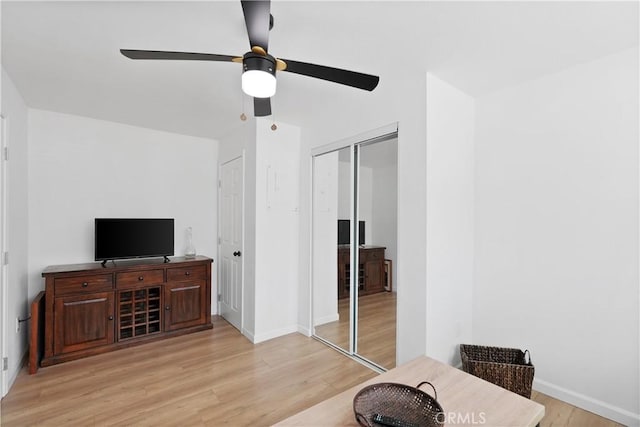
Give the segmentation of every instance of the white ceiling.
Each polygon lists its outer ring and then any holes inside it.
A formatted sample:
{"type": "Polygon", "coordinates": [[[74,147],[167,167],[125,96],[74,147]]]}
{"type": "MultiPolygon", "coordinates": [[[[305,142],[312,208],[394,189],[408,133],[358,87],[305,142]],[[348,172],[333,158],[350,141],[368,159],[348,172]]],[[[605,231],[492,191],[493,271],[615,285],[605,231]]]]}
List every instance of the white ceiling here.
{"type": "MultiPolygon", "coordinates": [[[[58,111],[191,135],[218,138],[240,124],[243,99],[248,116],[253,111],[251,98],[243,97],[240,87],[241,68],[237,64],[182,61],[132,61],[120,55],[119,48],[185,51],[240,55],[249,50],[240,1],[188,2],[2,1],[2,64],[30,107],[58,111]]],[[[380,75],[381,84],[402,78],[407,69],[431,72],[474,97],[638,45],[638,2],[505,2],[488,2],[276,1],[271,2],[275,25],[270,35],[271,55],[380,75]]],[[[278,74],[278,91],[272,101],[275,119],[306,127],[313,121],[312,104],[330,105],[329,100],[357,96],[367,99],[367,92],[284,72],[278,74]]]]}

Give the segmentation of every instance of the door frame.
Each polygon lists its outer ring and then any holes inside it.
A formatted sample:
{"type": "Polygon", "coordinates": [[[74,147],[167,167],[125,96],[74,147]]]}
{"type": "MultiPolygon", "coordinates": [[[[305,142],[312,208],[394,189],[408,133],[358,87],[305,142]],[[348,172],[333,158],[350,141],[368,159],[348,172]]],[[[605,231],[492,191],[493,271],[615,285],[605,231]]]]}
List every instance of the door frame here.
{"type": "MultiPolygon", "coordinates": [[[[246,159],[244,148],[240,154],[225,161],[220,163],[218,167],[218,189],[217,193],[218,205],[218,221],[217,228],[218,232],[217,241],[218,260],[220,260],[222,242],[220,236],[222,216],[221,192],[222,174],[222,167],[231,162],[241,159],[242,171],[241,210],[241,229],[242,233],[241,252],[245,254],[245,224],[246,192],[246,178],[245,174],[246,168],[246,159]]],[[[241,269],[242,277],[240,286],[241,286],[242,297],[240,300],[240,330],[244,335],[244,323],[245,313],[244,309],[245,287],[245,256],[241,256],[241,269]]],[[[221,287],[222,268],[217,267],[217,291],[215,296],[217,313],[221,316],[221,287]]]]}
{"type": "MultiPolygon", "coordinates": [[[[360,165],[359,148],[368,145],[394,138],[399,138],[398,121],[385,126],[312,149],[310,153],[310,160],[313,169],[313,159],[318,156],[349,147],[351,153],[350,172],[351,199],[350,214],[350,220],[352,224],[357,223],[359,215],[358,172],[360,165]]],[[[310,223],[309,256],[309,324],[312,337],[319,340],[361,363],[378,372],[384,372],[386,369],[358,354],[357,350],[358,318],[358,309],[357,286],[350,286],[350,330],[349,349],[343,349],[315,334],[313,293],[313,261],[314,257],[313,246],[313,195],[309,201],[310,223]]],[[[357,266],[359,253],[357,245],[351,245],[350,264],[357,266]]],[[[358,279],[358,268],[351,268],[350,275],[351,284],[356,284],[358,279]]],[[[358,242],[358,227],[351,227],[351,242],[358,242]]],[[[310,186],[312,192],[314,184],[312,172],[310,186]]],[[[399,334],[396,334],[396,349],[399,334]]]]}
{"type": "Polygon", "coordinates": [[[7,174],[8,164],[5,152],[7,145],[7,124],[5,116],[0,113],[0,302],[0,356],[2,360],[0,364],[0,396],[3,397],[8,393],[8,371],[4,369],[4,358],[8,356],[7,351],[8,347],[7,342],[8,332],[8,282],[7,277],[8,267],[5,263],[5,253],[7,250],[7,196],[7,174]]]}

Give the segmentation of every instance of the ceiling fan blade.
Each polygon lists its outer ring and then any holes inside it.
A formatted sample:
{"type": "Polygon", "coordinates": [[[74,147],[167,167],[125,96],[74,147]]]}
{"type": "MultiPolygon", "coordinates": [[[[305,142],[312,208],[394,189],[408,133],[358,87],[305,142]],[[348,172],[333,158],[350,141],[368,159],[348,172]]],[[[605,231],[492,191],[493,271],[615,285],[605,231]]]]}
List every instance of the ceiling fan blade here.
{"type": "Polygon", "coordinates": [[[254,98],[254,115],[257,117],[262,117],[272,115],[271,108],[270,98],[254,98]]]}
{"type": "Polygon", "coordinates": [[[285,71],[329,81],[361,89],[371,91],[378,85],[379,77],[372,75],[346,70],[336,68],[301,62],[279,58],[286,63],[286,68],[282,71],[285,71]]]}
{"type": "Polygon", "coordinates": [[[140,50],[120,49],[120,52],[125,56],[131,59],[158,60],[186,60],[230,62],[237,56],[200,53],[182,52],[162,51],[140,50]]]}
{"type": "Polygon", "coordinates": [[[251,49],[256,46],[262,47],[266,51],[268,51],[268,46],[270,23],[270,0],[242,0],[241,2],[251,49]]]}

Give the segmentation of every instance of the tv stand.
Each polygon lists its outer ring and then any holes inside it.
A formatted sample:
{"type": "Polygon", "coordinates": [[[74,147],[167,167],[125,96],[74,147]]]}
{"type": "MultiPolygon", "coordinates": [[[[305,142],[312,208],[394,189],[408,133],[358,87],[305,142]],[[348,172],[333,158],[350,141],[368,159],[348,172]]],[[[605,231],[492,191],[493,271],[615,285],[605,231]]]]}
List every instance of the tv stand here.
{"type": "Polygon", "coordinates": [[[115,268],[116,265],[115,260],[103,260],[101,263],[101,265],[103,268],[107,268],[106,267],[107,262],[111,261],[111,262],[115,268]]]}
{"type": "MultiPolygon", "coordinates": [[[[359,261],[357,278],[358,282],[358,295],[361,296],[384,291],[385,279],[385,247],[368,245],[360,245],[358,248],[358,255],[359,261]]],[[[351,267],[350,260],[350,245],[338,245],[338,299],[350,297],[350,292],[351,267]]]]}
{"type": "Polygon", "coordinates": [[[47,366],[183,334],[211,329],[211,259],[203,256],[193,258],[177,257],[172,258],[170,264],[163,258],[124,261],[117,264],[96,263],[50,266],[43,271],[42,275],[45,279],[44,318],[44,350],[40,366],[47,366]]]}

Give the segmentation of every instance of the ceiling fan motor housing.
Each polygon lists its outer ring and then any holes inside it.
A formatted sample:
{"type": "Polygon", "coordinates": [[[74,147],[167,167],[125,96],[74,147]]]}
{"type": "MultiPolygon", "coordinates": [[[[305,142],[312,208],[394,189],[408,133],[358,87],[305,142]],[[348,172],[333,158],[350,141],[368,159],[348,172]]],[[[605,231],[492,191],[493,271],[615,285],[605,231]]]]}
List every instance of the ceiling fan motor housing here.
{"type": "Polygon", "coordinates": [[[267,72],[275,76],[276,70],[276,59],[272,56],[267,54],[265,56],[253,53],[254,52],[249,52],[244,55],[243,60],[243,67],[244,71],[256,70],[263,71],[267,72]]]}

